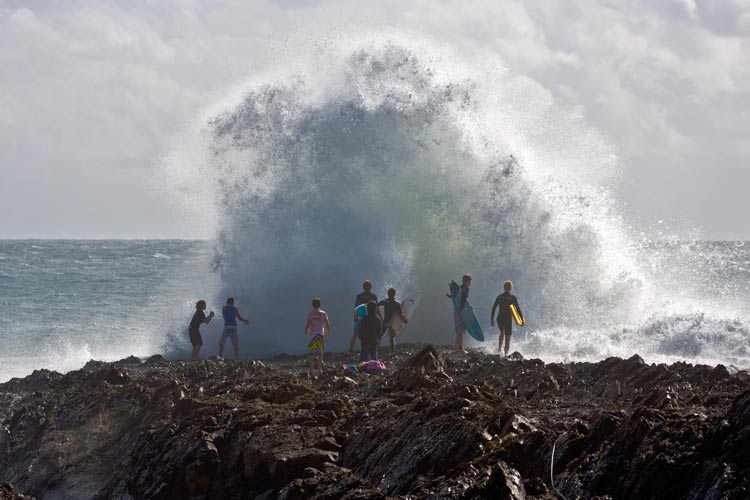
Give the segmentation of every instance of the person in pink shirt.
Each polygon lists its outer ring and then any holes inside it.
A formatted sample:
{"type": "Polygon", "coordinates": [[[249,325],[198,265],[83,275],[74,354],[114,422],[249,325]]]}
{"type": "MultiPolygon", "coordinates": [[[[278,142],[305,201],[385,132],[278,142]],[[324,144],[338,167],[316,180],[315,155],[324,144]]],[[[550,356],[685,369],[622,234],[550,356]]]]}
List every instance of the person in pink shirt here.
{"type": "Polygon", "coordinates": [[[322,371],[324,347],[326,341],[330,334],[330,323],[327,313],[321,309],[321,301],[318,297],[312,300],[313,309],[308,313],[307,322],[305,328],[305,333],[310,339],[308,344],[309,356],[309,366],[311,370],[315,370],[322,371]]]}

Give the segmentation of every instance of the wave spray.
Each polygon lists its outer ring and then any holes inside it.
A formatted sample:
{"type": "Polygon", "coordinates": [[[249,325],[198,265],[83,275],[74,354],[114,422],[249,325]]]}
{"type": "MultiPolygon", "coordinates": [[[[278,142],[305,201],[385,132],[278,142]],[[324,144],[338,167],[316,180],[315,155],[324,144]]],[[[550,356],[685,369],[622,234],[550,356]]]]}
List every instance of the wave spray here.
{"type": "Polygon", "coordinates": [[[451,302],[445,297],[448,282],[468,272],[474,275],[471,297],[478,315],[488,329],[490,305],[506,279],[514,280],[524,312],[539,335],[522,342],[528,353],[552,357],[605,355],[611,352],[587,352],[571,332],[595,330],[611,337],[612,325],[638,325],[657,295],[651,278],[638,266],[643,244],[630,237],[607,188],[618,177],[619,163],[611,148],[575,114],[557,110],[547,92],[528,78],[511,74],[495,59],[474,66],[424,43],[397,37],[320,46],[277,72],[250,82],[240,96],[213,113],[171,174],[176,187],[198,177],[210,180],[204,198],[217,229],[213,265],[221,284],[215,295],[217,305],[230,295],[239,298],[240,309],[254,322],[240,340],[242,356],[264,356],[282,352],[303,352],[306,345],[303,328],[312,297],[320,297],[334,324],[328,349],[345,350],[352,332],[352,308],[363,279],[371,279],[379,298],[393,285],[401,296],[420,289],[425,295],[402,341],[452,342],[451,302]]]}

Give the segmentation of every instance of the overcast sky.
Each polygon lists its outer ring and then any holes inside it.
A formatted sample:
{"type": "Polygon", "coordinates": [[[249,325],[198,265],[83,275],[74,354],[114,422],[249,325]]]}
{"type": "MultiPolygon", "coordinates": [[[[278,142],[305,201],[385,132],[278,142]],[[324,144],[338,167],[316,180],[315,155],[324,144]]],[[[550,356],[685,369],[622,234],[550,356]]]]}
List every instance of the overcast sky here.
{"type": "Polygon", "coordinates": [[[155,188],[160,160],[175,135],[186,130],[199,113],[249,76],[273,65],[274,55],[291,38],[325,36],[337,29],[395,27],[426,35],[466,51],[478,46],[497,53],[513,72],[527,75],[549,90],[561,107],[579,108],[586,122],[607,136],[625,166],[624,180],[617,188],[617,198],[648,227],[662,219],[668,227],[700,228],[707,238],[750,240],[750,25],[750,0],[695,1],[691,0],[489,0],[485,2],[409,1],[227,1],[0,0],[0,238],[197,237],[180,220],[179,210],[155,188]]]}

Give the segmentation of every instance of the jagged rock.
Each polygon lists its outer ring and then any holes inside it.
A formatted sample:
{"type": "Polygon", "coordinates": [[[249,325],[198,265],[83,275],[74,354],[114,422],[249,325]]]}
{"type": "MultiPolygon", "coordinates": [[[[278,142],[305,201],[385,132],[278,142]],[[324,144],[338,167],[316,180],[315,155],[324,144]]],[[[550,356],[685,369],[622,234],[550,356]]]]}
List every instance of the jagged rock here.
{"type": "Polygon", "coordinates": [[[406,367],[418,368],[422,368],[428,371],[443,371],[444,365],[442,358],[436,348],[431,345],[427,345],[415,356],[406,362],[406,367]]]}
{"type": "Polygon", "coordinates": [[[486,492],[490,498],[501,500],[526,500],[526,495],[521,479],[520,473],[506,464],[507,463],[501,461],[491,475],[486,488],[486,492]]]}
{"type": "Polygon", "coordinates": [[[116,364],[118,364],[123,365],[121,364],[130,365],[138,365],[142,364],[143,361],[138,357],[134,356],[130,355],[132,356],[127,357],[116,362],[116,364]]]}
{"type": "Polygon", "coordinates": [[[129,383],[131,379],[128,373],[113,366],[109,366],[94,373],[94,380],[105,382],[115,385],[123,385],[129,383]]]}
{"type": "Polygon", "coordinates": [[[33,497],[30,497],[17,493],[9,483],[0,482],[0,500],[33,500],[33,497]]]}
{"type": "Polygon", "coordinates": [[[160,365],[168,363],[168,360],[158,353],[147,358],[145,362],[146,365],[160,365]]]}
{"type": "Polygon", "coordinates": [[[158,355],[133,364],[91,362],[83,369],[63,375],[45,370],[0,385],[0,481],[9,481],[19,491],[39,497],[100,498],[277,498],[380,499],[390,496],[443,499],[524,498],[554,498],[548,479],[553,468],[556,488],[569,498],[689,498],[744,499],[749,497],[750,377],[747,372],[685,363],[646,365],[640,357],[612,358],[596,363],[546,364],[537,359],[505,359],[478,351],[455,353],[448,347],[400,345],[390,364],[394,369],[378,377],[340,369],[355,359],[344,354],[326,353],[327,368],[313,380],[308,380],[305,357],[287,356],[266,362],[207,360],[196,363],[170,362],[158,355]]]}

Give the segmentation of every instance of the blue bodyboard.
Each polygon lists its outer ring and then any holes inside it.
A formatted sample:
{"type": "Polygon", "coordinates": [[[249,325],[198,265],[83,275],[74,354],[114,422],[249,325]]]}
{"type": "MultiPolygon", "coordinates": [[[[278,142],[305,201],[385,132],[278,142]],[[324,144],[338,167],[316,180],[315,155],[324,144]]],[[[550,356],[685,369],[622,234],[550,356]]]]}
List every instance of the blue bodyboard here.
{"type": "MultiPolygon", "coordinates": [[[[480,324],[468,299],[465,304],[463,312],[460,317],[460,320],[468,333],[475,339],[481,342],[485,340],[484,334],[480,324]]],[[[462,292],[459,285],[455,281],[451,281],[450,286],[450,296],[453,302],[455,311],[458,311],[460,307],[461,297],[462,292]]]]}

